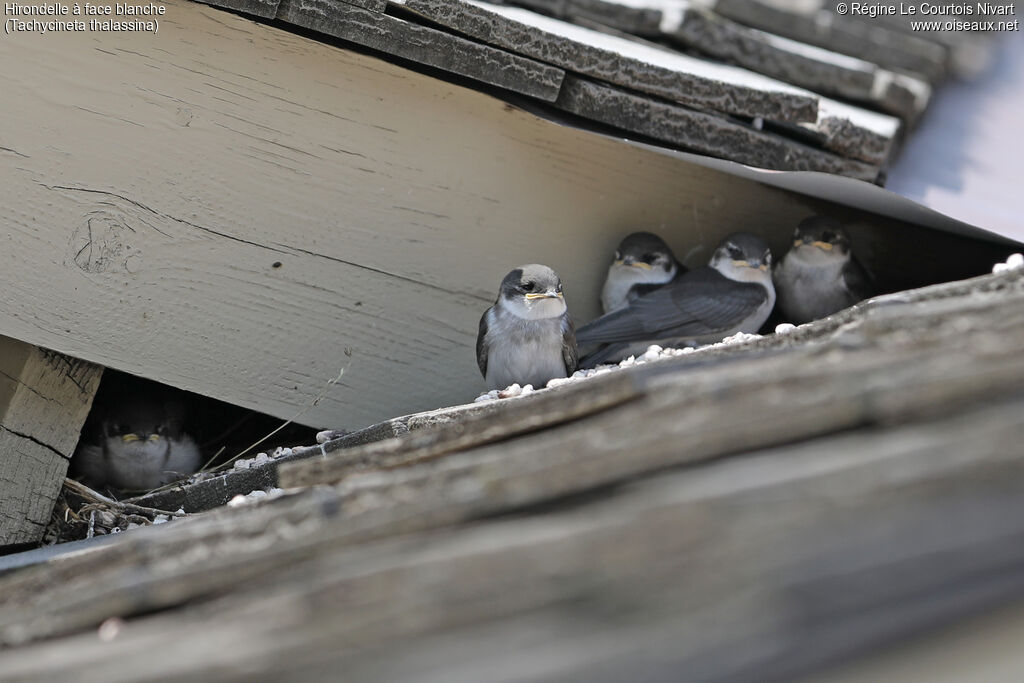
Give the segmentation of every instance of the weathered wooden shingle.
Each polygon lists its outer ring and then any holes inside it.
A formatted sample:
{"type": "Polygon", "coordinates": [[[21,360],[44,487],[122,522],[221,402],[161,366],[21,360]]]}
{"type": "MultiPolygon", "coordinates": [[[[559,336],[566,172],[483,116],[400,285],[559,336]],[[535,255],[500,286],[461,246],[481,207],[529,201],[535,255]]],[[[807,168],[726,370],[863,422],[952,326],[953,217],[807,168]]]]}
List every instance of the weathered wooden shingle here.
{"type": "Polygon", "coordinates": [[[755,130],[748,125],[638,95],[612,86],[568,75],[555,106],[588,119],[597,121],[701,153],[719,157],[762,168],[797,171],[816,171],[838,174],[873,182],[880,172],[877,166],[831,154],[772,133],[755,130]]]}
{"type": "Polygon", "coordinates": [[[660,49],[570,24],[526,10],[464,0],[397,0],[393,2],[466,35],[572,71],[702,109],[789,122],[814,121],[817,114],[817,98],[811,93],[738,68],[703,61],[669,50],[660,49]]]}
{"type": "Polygon", "coordinates": [[[931,89],[924,81],[883,69],[873,63],[747,27],[717,14],[701,4],[683,0],[521,0],[517,3],[586,25],[595,22],[632,34],[666,40],[773,78],[821,93],[864,102],[905,118],[913,118],[920,114],[930,99],[931,89]]]}
{"type": "Polygon", "coordinates": [[[277,16],[280,20],[346,40],[390,54],[549,102],[556,98],[564,72],[560,69],[491,47],[472,42],[444,32],[335,0],[282,0],[277,16]]]}
{"type": "Polygon", "coordinates": [[[710,5],[715,12],[743,24],[782,36],[860,58],[887,68],[920,74],[933,83],[945,76],[947,69],[947,53],[944,47],[915,35],[891,29],[878,22],[863,23],[840,18],[824,9],[822,2],[793,3],[788,6],[763,0],[716,0],[710,5]]]}

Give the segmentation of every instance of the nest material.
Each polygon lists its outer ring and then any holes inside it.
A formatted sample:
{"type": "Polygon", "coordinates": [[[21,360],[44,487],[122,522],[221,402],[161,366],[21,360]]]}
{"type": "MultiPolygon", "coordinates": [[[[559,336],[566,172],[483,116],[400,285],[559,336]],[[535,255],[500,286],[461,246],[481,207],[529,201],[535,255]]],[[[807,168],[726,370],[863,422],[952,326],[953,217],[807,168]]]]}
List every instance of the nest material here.
{"type": "Polygon", "coordinates": [[[43,544],[47,545],[85,539],[95,536],[116,533],[129,529],[168,521],[172,518],[185,516],[185,513],[160,510],[114,500],[72,479],[65,479],[43,538],[43,544]]]}

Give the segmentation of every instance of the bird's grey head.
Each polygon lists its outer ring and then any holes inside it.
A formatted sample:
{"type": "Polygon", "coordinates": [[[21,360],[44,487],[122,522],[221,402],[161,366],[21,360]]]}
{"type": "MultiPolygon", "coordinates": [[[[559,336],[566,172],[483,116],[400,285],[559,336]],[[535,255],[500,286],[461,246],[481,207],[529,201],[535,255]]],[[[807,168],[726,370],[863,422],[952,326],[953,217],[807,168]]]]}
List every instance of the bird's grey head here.
{"type": "Polygon", "coordinates": [[[676,263],[670,248],[660,237],[648,232],[635,232],[623,239],[615,253],[613,267],[629,268],[642,273],[649,273],[651,278],[656,278],[661,281],[667,281],[675,273],[676,263]]]}
{"type": "Polygon", "coordinates": [[[146,397],[135,396],[130,399],[121,400],[111,406],[102,422],[103,435],[107,440],[108,446],[114,447],[140,458],[162,455],[166,450],[170,441],[181,437],[183,410],[180,404],[150,399],[146,397]]]}
{"type": "Polygon", "coordinates": [[[551,268],[538,264],[529,264],[518,267],[507,274],[501,284],[497,304],[520,318],[533,319],[553,318],[563,315],[566,310],[560,278],[551,268]]]}
{"type": "Polygon", "coordinates": [[[720,243],[713,255],[709,265],[726,277],[738,281],[763,283],[772,279],[770,274],[772,259],[770,249],[762,239],[748,233],[737,232],[729,235],[720,243]]]}
{"type": "Polygon", "coordinates": [[[816,257],[830,260],[837,257],[845,260],[850,255],[850,237],[848,233],[839,222],[832,218],[824,216],[812,216],[802,220],[794,232],[793,243],[793,249],[799,251],[803,257],[808,258],[816,257]]]}

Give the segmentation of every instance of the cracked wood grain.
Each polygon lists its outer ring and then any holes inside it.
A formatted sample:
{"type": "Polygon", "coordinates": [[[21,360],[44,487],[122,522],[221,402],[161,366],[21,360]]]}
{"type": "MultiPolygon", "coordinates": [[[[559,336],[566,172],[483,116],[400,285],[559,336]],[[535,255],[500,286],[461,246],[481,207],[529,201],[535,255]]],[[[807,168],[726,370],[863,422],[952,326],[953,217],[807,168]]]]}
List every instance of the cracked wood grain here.
{"type": "Polygon", "coordinates": [[[3,456],[0,460],[0,547],[35,542],[39,540],[48,521],[102,373],[101,368],[34,347],[6,337],[0,337],[0,452],[3,456]]]}
{"type": "MultiPolygon", "coordinates": [[[[685,254],[697,239],[715,240],[737,225],[778,225],[781,240],[806,213],[805,203],[789,194],[538,118],[486,95],[378,59],[297,36],[195,3],[170,0],[175,21],[161,27],[159,46],[145,36],[67,35],[47,49],[30,42],[0,41],[0,58],[13,66],[0,75],[6,98],[4,145],[26,156],[0,166],[0,224],[8,236],[8,294],[0,304],[0,330],[27,342],[287,419],[297,415],[309,426],[358,428],[394,417],[468,401],[483,387],[472,353],[480,313],[492,302],[500,275],[543,254],[564,279],[571,310],[581,321],[594,314],[608,255],[628,225],[660,225],[675,250],[685,254]],[[116,81],[83,78],[60,87],[38,74],[66,63],[73,56],[85,74],[110,74],[116,81]],[[354,351],[351,369],[318,405],[305,409],[346,361],[345,347],[354,351]],[[744,202],[721,202],[726,196],[743,196],[744,202]]],[[[920,268],[946,271],[952,259],[923,259],[920,268]]],[[[969,263],[970,250],[956,249],[956,267],[969,263]]],[[[871,219],[881,233],[893,233],[891,221],[871,219]]]]}

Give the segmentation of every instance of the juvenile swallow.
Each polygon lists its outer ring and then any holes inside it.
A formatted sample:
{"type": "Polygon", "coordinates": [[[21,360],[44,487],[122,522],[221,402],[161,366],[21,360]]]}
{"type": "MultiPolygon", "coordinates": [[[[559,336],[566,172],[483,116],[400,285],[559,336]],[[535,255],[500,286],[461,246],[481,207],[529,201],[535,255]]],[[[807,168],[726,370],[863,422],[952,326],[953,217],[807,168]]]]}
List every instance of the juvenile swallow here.
{"type": "Polygon", "coordinates": [[[490,389],[502,389],[514,383],[542,388],[550,379],[567,377],[576,371],[578,355],[574,329],[564,300],[562,283],[554,271],[545,265],[529,264],[512,270],[502,281],[496,302],[481,317],[477,342],[477,358],[480,369],[490,389]]]}
{"type": "Polygon", "coordinates": [[[120,399],[112,404],[100,421],[97,433],[80,443],[73,460],[78,473],[88,485],[133,491],[150,490],[192,474],[198,469],[201,463],[200,451],[195,442],[182,428],[183,406],[177,401],[163,401],[154,396],[134,395],[120,399]]]}
{"type": "Polygon", "coordinates": [[[837,221],[829,217],[813,216],[803,220],[795,231],[793,245],[775,267],[774,280],[778,294],[778,306],[784,320],[796,324],[801,324],[828,316],[871,296],[871,278],[852,253],[849,234],[837,221]]]}
{"type": "Polygon", "coordinates": [[[615,253],[613,263],[609,266],[607,276],[601,294],[602,309],[606,314],[625,306],[637,297],[668,283],[686,270],[675,258],[670,248],[660,237],[648,232],[635,232],[623,239],[615,253]]]}
{"type": "Polygon", "coordinates": [[[771,254],[767,245],[759,238],[746,233],[733,233],[724,239],[716,249],[708,265],[683,274],[669,284],[639,296],[626,307],[603,316],[580,328],[578,338],[580,344],[608,344],[583,359],[580,366],[588,367],[644,352],[649,345],[674,346],[711,343],[738,332],[756,333],[770,315],[775,302],[775,292],[771,275],[771,254]]]}

